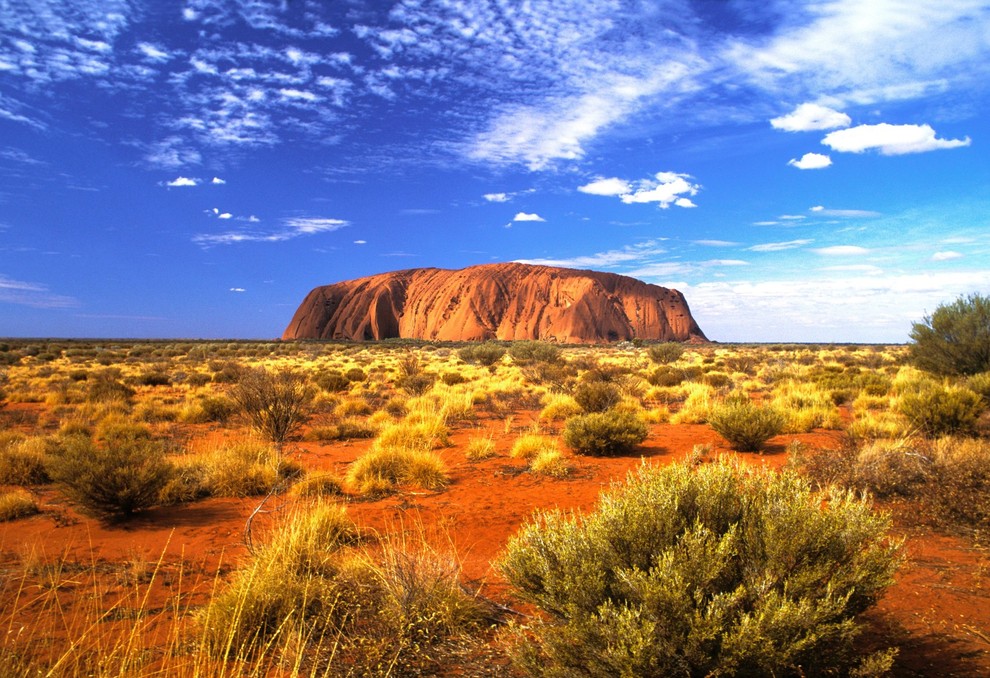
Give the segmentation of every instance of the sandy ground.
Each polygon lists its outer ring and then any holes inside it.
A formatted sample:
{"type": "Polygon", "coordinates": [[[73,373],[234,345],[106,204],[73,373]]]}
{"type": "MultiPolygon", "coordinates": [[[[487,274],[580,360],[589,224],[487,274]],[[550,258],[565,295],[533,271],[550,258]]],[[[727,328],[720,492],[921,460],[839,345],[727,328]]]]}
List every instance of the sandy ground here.
{"type": "MultiPolygon", "coordinates": [[[[77,513],[56,491],[40,490],[41,515],[0,524],[0,569],[9,621],[4,633],[29,633],[43,611],[58,608],[64,621],[49,632],[53,647],[94,602],[106,607],[118,604],[109,623],[120,623],[122,632],[134,624],[129,615],[138,605],[128,592],[139,591],[146,614],[161,611],[149,631],[168,628],[168,620],[205,601],[218,576],[232,570],[245,555],[244,524],[259,499],[212,499],[181,506],[150,510],[121,526],[108,526],[77,513]],[[18,578],[27,565],[34,574],[30,579],[18,578]]],[[[725,450],[724,442],[705,425],[655,425],[647,442],[632,456],[613,458],[575,458],[572,476],[560,480],[535,476],[526,470],[525,462],[507,456],[513,440],[531,424],[533,413],[519,413],[508,432],[504,420],[483,416],[454,428],[450,447],[440,451],[450,469],[452,484],[442,492],[407,491],[376,501],[349,500],[348,512],[361,527],[381,531],[403,530],[451,544],[462,564],[465,581],[480,588],[482,595],[509,605],[512,597],[492,565],[513,533],[537,510],[554,508],[590,510],[602,490],[642,464],[663,464],[686,459],[696,444],[711,444],[716,452],[725,450]],[[467,462],[462,451],[469,438],[491,434],[499,455],[480,462],[467,462]]],[[[906,539],[907,560],[894,585],[869,616],[863,649],[898,646],[897,676],[990,676],[990,601],[987,578],[990,555],[967,537],[936,534],[899,525],[895,532],[906,539]]],[[[312,472],[319,468],[340,473],[369,446],[369,440],[328,444],[294,442],[288,451],[312,472]]],[[[816,449],[838,446],[837,432],[818,432],[778,437],[763,455],[742,455],[748,462],[779,467],[787,461],[785,446],[795,438],[816,449]]],[[[193,442],[227,434],[201,426],[192,432],[193,442]]],[[[255,528],[260,535],[272,515],[261,515],[255,528]]],[[[275,497],[268,506],[277,510],[287,500],[275,497]]]]}

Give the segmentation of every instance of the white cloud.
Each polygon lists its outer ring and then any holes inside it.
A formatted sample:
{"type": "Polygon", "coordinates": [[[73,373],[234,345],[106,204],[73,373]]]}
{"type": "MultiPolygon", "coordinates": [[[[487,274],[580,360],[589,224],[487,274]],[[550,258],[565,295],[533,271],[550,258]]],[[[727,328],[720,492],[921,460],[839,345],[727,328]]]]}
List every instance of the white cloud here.
{"type": "Polygon", "coordinates": [[[810,239],[797,239],[795,240],[779,242],[764,243],[748,247],[747,250],[757,252],[775,252],[799,248],[814,242],[810,239]]]}
{"type": "Polygon", "coordinates": [[[863,247],[851,245],[837,245],[811,250],[822,256],[860,256],[870,253],[869,249],[863,247]]]}
{"type": "Polygon", "coordinates": [[[230,213],[228,212],[218,213],[217,217],[222,220],[227,220],[232,218],[234,216],[230,213]]]}
{"type": "Polygon", "coordinates": [[[299,234],[310,234],[330,232],[335,231],[348,225],[348,221],[339,219],[316,217],[297,217],[285,219],[283,223],[290,229],[299,234]]]}
{"type": "Polygon", "coordinates": [[[698,245],[712,247],[734,247],[740,244],[736,242],[713,239],[703,239],[701,240],[694,240],[693,243],[698,245]]]}
{"type": "MultiPolygon", "coordinates": [[[[906,342],[912,322],[918,321],[938,305],[966,293],[982,291],[990,288],[990,270],[920,272],[897,275],[878,274],[875,270],[860,269],[855,276],[846,271],[837,271],[831,277],[823,275],[762,281],[712,281],[678,287],[689,301],[692,313],[709,338],[719,341],[875,342],[880,343],[906,342]]],[[[655,282],[662,285],[666,277],[661,275],[655,282]]]]}
{"type": "Polygon", "coordinates": [[[512,222],[545,222],[546,220],[538,214],[534,213],[518,212],[513,218],[512,222]]]}
{"type": "Polygon", "coordinates": [[[190,187],[197,186],[200,180],[193,178],[189,178],[182,176],[180,176],[175,179],[166,183],[167,186],[172,187],[190,187]]]}
{"type": "Polygon", "coordinates": [[[213,177],[211,181],[211,184],[216,185],[222,185],[227,183],[226,180],[217,177],[213,177]]]}
{"type": "Polygon", "coordinates": [[[588,268],[592,269],[610,267],[624,263],[641,262],[655,256],[663,255],[667,251],[660,246],[655,239],[619,249],[594,254],[567,258],[553,258],[519,259],[517,263],[522,263],[569,268],[588,268]]]}
{"type": "Polygon", "coordinates": [[[962,139],[939,139],[931,125],[893,125],[886,123],[871,125],[864,125],[828,133],[821,142],[838,152],[862,153],[868,150],[876,149],[883,155],[897,155],[926,152],[942,149],[948,149],[969,146],[971,142],[969,137],[962,139]]]}
{"type": "Polygon", "coordinates": [[[617,178],[599,178],[587,184],[578,187],[578,191],[589,194],[603,196],[621,196],[632,192],[632,186],[625,180],[617,178]]]}
{"type": "MultiPolygon", "coordinates": [[[[283,220],[280,228],[266,231],[254,230],[230,231],[217,234],[199,234],[193,237],[192,241],[206,248],[213,246],[250,242],[262,242],[273,243],[287,241],[298,237],[332,232],[350,225],[348,221],[339,219],[319,217],[291,217],[283,220]]],[[[221,213],[220,218],[224,218],[221,213]]]]}
{"type": "Polygon", "coordinates": [[[630,204],[656,202],[661,208],[665,209],[674,204],[682,207],[695,205],[688,199],[686,203],[679,199],[689,196],[696,195],[700,189],[700,185],[689,182],[691,175],[671,172],[658,172],[655,176],[655,180],[649,180],[639,181],[634,192],[621,195],[620,199],[625,203],[630,204]]]}
{"type": "Polygon", "coordinates": [[[809,152],[805,154],[799,159],[791,159],[787,164],[802,170],[816,169],[820,169],[828,167],[833,164],[831,158],[827,155],[809,152]]]}
{"type": "Polygon", "coordinates": [[[632,182],[617,178],[601,178],[579,187],[579,191],[590,194],[620,198],[625,204],[639,204],[655,202],[663,209],[667,209],[671,204],[684,208],[692,208],[697,206],[686,196],[695,196],[702,187],[688,180],[693,178],[687,174],[663,171],[655,174],[654,178],[632,182]]]}
{"type": "Polygon", "coordinates": [[[367,244],[367,240],[356,240],[352,242],[354,243],[352,244],[361,245],[367,244]]]}
{"type": "Polygon", "coordinates": [[[502,203],[509,201],[509,196],[504,192],[502,193],[488,193],[483,195],[484,199],[489,202],[502,203]]]}
{"type": "Polygon", "coordinates": [[[247,292],[245,288],[235,287],[233,287],[229,289],[230,292],[241,293],[247,292]]]}
{"type": "Polygon", "coordinates": [[[960,252],[948,250],[950,251],[942,251],[936,252],[932,255],[931,260],[939,262],[952,260],[962,258],[964,255],[960,252]]]}
{"type": "Polygon", "coordinates": [[[792,132],[825,130],[846,127],[852,123],[850,117],[846,114],[818,104],[810,103],[803,103],[795,108],[792,112],[786,115],[771,119],[770,123],[774,128],[792,132]]]}
{"type": "Polygon", "coordinates": [[[18,281],[0,273],[0,303],[7,303],[44,309],[56,309],[73,307],[78,305],[78,301],[71,297],[51,293],[47,286],[39,283],[18,281]]]}
{"type": "Polygon", "coordinates": [[[847,218],[869,218],[882,216],[880,212],[870,210],[852,209],[838,209],[826,208],[821,205],[810,207],[809,211],[819,216],[825,216],[847,218]]]}
{"type": "Polygon", "coordinates": [[[138,51],[147,59],[154,62],[164,62],[171,58],[170,54],[162,48],[153,44],[144,42],[139,42],[137,46],[138,51]]]}

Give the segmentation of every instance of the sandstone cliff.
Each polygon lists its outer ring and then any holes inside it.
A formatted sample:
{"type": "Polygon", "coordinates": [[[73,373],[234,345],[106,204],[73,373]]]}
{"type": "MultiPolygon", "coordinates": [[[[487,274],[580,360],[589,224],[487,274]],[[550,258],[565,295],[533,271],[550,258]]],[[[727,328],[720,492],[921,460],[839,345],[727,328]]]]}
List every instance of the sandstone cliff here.
{"type": "Polygon", "coordinates": [[[568,343],[596,343],[634,339],[681,341],[706,341],[680,292],[616,274],[512,263],[473,266],[458,270],[428,268],[404,270],[317,287],[306,296],[285,331],[282,339],[323,339],[376,340],[401,337],[443,341],[536,339],[568,343]]]}

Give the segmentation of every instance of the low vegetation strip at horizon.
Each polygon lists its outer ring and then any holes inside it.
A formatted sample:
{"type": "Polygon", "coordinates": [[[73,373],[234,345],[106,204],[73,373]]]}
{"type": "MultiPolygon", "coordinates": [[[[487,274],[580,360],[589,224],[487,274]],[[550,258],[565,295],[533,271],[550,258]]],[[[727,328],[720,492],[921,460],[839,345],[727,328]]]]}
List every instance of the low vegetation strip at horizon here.
{"type": "MultiPolygon", "coordinates": [[[[516,672],[565,676],[569,662],[599,662],[599,675],[661,675],[689,649],[655,637],[658,628],[623,616],[631,599],[680,606],[660,584],[619,573],[593,603],[580,579],[554,587],[555,602],[514,641],[489,631],[512,615],[474,595],[458,577],[457,556],[423,539],[365,533],[346,517],[345,503],[409,491],[441,493],[459,479],[449,462],[508,465],[557,483],[597,456],[634,455],[671,426],[707,426],[718,434],[719,445],[698,445],[677,472],[698,503],[735,488],[777,497],[773,478],[723,475],[695,486],[686,481],[705,468],[725,468],[730,449],[745,458],[770,448],[788,453],[788,486],[795,496],[820,495],[849,513],[838,532],[858,524],[866,541],[829,551],[848,562],[862,547],[873,553],[870,604],[882,593],[898,555],[886,536],[887,518],[846,491],[898,499],[906,515],[944,530],[984,530],[990,526],[990,442],[986,439],[990,373],[936,374],[912,366],[907,346],[624,344],[594,347],[525,342],[480,344],[285,342],[108,342],[7,340],[0,348],[0,521],[43,519],[62,501],[115,529],[150,507],[195,503],[210,497],[253,497],[291,507],[298,519],[253,548],[252,560],[217,580],[208,599],[171,616],[169,639],[149,654],[141,624],[125,636],[101,636],[97,624],[108,612],[93,608],[67,625],[55,596],[35,605],[36,624],[0,641],[0,672],[10,676],[64,671],[141,676],[164,660],[167,675],[220,675],[233,670],[261,676],[276,666],[292,675],[431,673],[461,662],[474,651],[512,655],[516,672]],[[297,452],[302,446],[331,460],[337,444],[367,440],[355,462],[308,469],[297,452]],[[829,449],[807,448],[793,436],[822,429],[835,431],[829,449]],[[451,446],[453,431],[474,430],[463,450],[451,446]],[[37,644],[59,623],[64,643],[37,644]],[[566,652],[577,638],[587,654],[566,652]],[[628,652],[608,656],[620,641],[628,652]]],[[[804,603],[775,594],[773,611],[755,612],[746,596],[730,601],[727,566],[763,528],[744,528],[741,516],[701,529],[695,521],[645,513],[626,528],[669,531],[672,551],[648,553],[633,568],[668,567],[703,552],[712,565],[695,598],[712,628],[684,628],[699,672],[771,671],[777,675],[814,675],[807,653],[830,647],[839,669],[880,676],[894,661],[893,651],[855,657],[856,615],[869,605],[838,598],[804,603]],[[741,615],[771,615],[789,631],[765,631],[782,641],[762,655],[742,651],[759,644],[736,627],[741,615]]],[[[502,569],[511,583],[540,608],[546,582],[527,540],[537,539],[532,526],[511,545],[502,569]]],[[[68,563],[25,563],[20,577],[6,576],[2,586],[8,625],[24,621],[24,592],[68,563]]],[[[577,574],[592,538],[561,518],[542,518],[543,542],[567,551],[577,574]]],[[[802,514],[780,544],[800,542],[804,530],[824,529],[814,513],[802,514]]]]}

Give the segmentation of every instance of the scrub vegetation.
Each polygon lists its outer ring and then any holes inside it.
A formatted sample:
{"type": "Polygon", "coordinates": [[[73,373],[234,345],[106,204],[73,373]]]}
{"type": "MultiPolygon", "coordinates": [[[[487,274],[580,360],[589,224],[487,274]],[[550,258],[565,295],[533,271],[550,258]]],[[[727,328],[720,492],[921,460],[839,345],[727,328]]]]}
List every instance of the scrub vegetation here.
{"type": "MultiPolygon", "coordinates": [[[[904,660],[902,638],[864,637],[863,614],[883,598],[899,564],[913,558],[899,543],[912,529],[980,543],[990,526],[990,374],[983,365],[959,364],[955,348],[943,348],[917,327],[913,346],[623,344],[593,347],[531,342],[439,343],[0,341],[0,531],[0,580],[1,615],[0,674],[13,676],[428,675],[883,675],[904,660]],[[51,552],[52,545],[30,540],[47,529],[82,535],[88,530],[161,542],[159,562],[126,554],[51,552]],[[439,517],[470,484],[485,520],[505,531],[490,560],[473,562],[472,544],[439,517]],[[571,510],[542,510],[508,524],[500,519],[501,497],[484,489],[495,481],[533,498],[580,496],[571,510]],[[169,534],[209,533],[218,515],[228,522],[208,555],[173,553],[169,534]],[[639,469],[593,498],[630,467],[639,469]]],[[[980,311],[985,300],[971,297],[934,313],[924,326],[938,329],[980,311]]]]}

